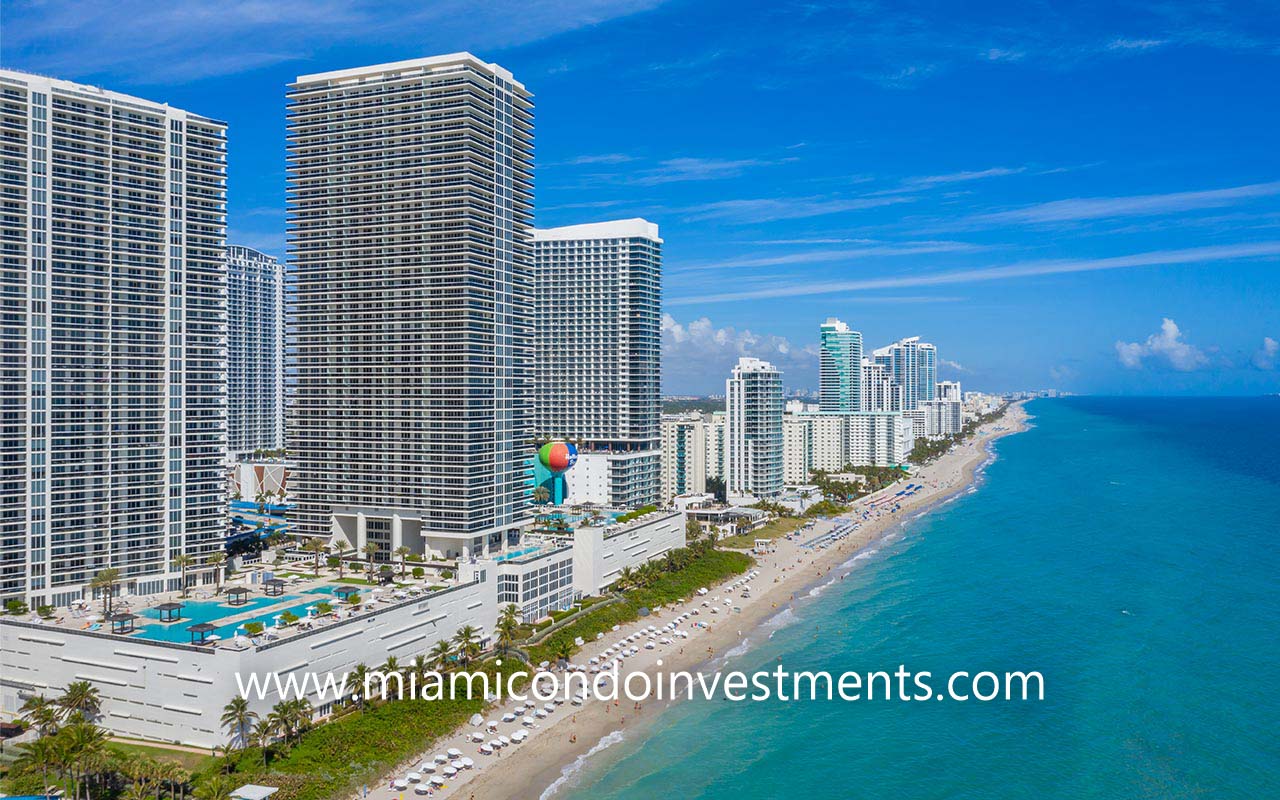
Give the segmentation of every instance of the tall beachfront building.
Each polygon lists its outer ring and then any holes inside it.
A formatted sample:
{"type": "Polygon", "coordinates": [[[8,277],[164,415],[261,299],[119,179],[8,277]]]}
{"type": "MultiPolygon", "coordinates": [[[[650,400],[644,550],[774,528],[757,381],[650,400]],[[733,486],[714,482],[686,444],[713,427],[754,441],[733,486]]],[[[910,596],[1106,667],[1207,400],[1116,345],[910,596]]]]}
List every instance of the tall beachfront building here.
{"type": "Polygon", "coordinates": [[[638,218],[533,231],[535,275],[534,339],[535,343],[534,435],[538,440],[565,439],[576,443],[579,454],[575,469],[567,475],[570,502],[592,502],[619,508],[633,508],[658,502],[660,491],[661,241],[657,225],[638,218]]]}
{"type": "Polygon", "coordinates": [[[664,504],[679,495],[700,494],[706,492],[707,466],[706,424],[701,413],[691,413],[679,415],[664,415],[661,421],[661,494],[664,504]]]}
{"type": "Polygon", "coordinates": [[[846,413],[860,410],[862,405],[862,337],[860,332],[852,330],[843,322],[834,318],[828,318],[820,327],[820,381],[819,404],[821,411],[828,413],[846,413]]]}
{"type": "Polygon", "coordinates": [[[234,245],[227,248],[228,346],[228,451],[233,460],[247,460],[257,450],[278,450],[284,447],[284,272],[277,258],[247,247],[234,245]]]}
{"type": "Polygon", "coordinates": [[[726,488],[729,495],[749,495],[764,499],[780,496],[784,488],[783,418],[784,412],[782,373],[770,363],[755,358],[741,357],[726,384],[725,464],[726,488]]]}
{"type": "Polygon", "coordinates": [[[863,357],[862,362],[862,384],[861,411],[888,411],[893,409],[894,397],[892,377],[888,366],[873,359],[863,357]]]}
{"type": "Polygon", "coordinates": [[[463,53],[301,76],[288,89],[288,226],[291,252],[289,344],[294,397],[289,411],[288,448],[296,467],[290,482],[297,510],[291,531],[307,536],[339,536],[356,549],[375,543],[381,560],[403,545],[414,553],[444,557],[487,555],[513,541],[530,518],[533,259],[531,242],[533,121],[530,93],[504,68],[463,53]]]}
{"type": "Polygon", "coordinates": [[[21,598],[34,605],[62,606],[85,595],[85,584],[106,567],[120,570],[119,591],[145,595],[179,588],[178,554],[202,558],[221,547],[225,524],[222,472],[226,449],[225,123],[160,103],[61,80],[0,69],[0,179],[3,183],[0,277],[0,369],[4,374],[0,411],[0,599],[21,598]]]}
{"type": "Polygon", "coordinates": [[[892,396],[890,410],[914,411],[921,402],[935,399],[937,372],[937,353],[934,345],[920,341],[919,337],[908,337],[873,352],[873,361],[887,370],[890,376],[892,396]]]}

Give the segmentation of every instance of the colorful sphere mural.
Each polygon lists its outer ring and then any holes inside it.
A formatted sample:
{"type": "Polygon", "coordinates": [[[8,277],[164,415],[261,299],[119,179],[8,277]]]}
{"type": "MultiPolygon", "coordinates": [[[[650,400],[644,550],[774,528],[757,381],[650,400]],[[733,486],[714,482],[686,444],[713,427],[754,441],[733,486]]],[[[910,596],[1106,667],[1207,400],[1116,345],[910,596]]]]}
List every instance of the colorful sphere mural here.
{"type": "Polygon", "coordinates": [[[538,454],[540,463],[551,472],[556,474],[563,473],[575,465],[578,453],[575,445],[564,442],[548,442],[541,447],[538,454]]]}

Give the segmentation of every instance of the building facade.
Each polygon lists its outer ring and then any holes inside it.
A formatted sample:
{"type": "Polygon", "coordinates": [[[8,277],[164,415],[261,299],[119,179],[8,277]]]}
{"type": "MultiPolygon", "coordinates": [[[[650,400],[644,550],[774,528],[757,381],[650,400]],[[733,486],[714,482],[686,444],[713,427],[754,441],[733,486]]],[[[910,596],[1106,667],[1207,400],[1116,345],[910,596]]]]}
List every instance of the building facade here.
{"type": "Polygon", "coordinates": [[[890,411],[914,411],[921,402],[935,399],[937,371],[937,351],[934,345],[920,341],[919,337],[908,337],[873,352],[873,362],[888,371],[891,383],[890,411]]]}
{"type": "Polygon", "coordinates": [[[621,491],[608,497],[604,504],[617,507],[635,507],[658,502],[660,491],[661,240],[656,225],[640,218],[533,231],[535,262],[535,297],[534,330],[536,377],[534,396],[534,435],[537,440],[564,439],[575,442],[581,457],[611,461],[605,468],[615,475],[621,491]]]}
{"type": "Polygon", "coordinates": [[[228,451],[233,460],[242,461],[250,459],[256,450],[276,451],[284,447],[284,272],[278,259],[251,248],[233,245],[227,248],[228,358],[228,451]]]}
{"type": "Polygon", "coordinates": [[[0,171],[3,183],[0,341],[4,380],[0,395],[0,600],[20,598],[32,605],[64,605],[83,596],[85,583],[105,567],[120,570],[120,591],[143,595],[178,588],[177,555],[202,557],[220,548],[225,526],[222,479],[226,449],[226,280],[225,276],[226,124],[164,104],[66,81],[0,69],[0,171]]]}
{"type": "Polygon", "coordinates": [[[898,412],[858,412],[850,414],[807,413],[787,415],[784,421],[784,457],[787,484],[793,485],[803,484],[809,480],[813,471],[839,472],[848,466],[897,466],[905,463],[914,444],[913,426],[910,418],[898,412]]]}
{"type": "Polygon", "coordinates": [[[862,388],[861,411],[893,411],[894,401],[893,383],[891,373],[887,365],[870,358],[862,358],[862,388]]]}
{"type": "Polygon", "coordinates": [[[716,411],[706,418],[705,423],[706,459],[706,475],[708,479],[714,478],[724,480],[725,476],[725,443],[726,415],[724,411],[716,411]]]}
{"type": "Polygon", "coordinates": [[[661,446],[661,493],[663,504],[668,503],[676,496],[704,493],[706,489],[707,467],[706,425],[701,414],[663,415],[661,422],[662,439],[661,446]]]}
{"type": "Polygon", "coordinates": [[[289,233],[292,256],[289,344],[294,390],[287,435],[296,510],[294,533],[343,539],[356,548],[375,543],[380,560],[402,545],[419,554],[483,555],[514,542],[530,517],[530,477],[533,263],[531,239],[533,122],[530,95],[507,70],[463,53],[298,77],[288,90],[289,233]]]}
{"type": "Polygon", "coordinates": [[[820,328],[820,410],[829,413],[847,413],[861,410],[863,392],[862,385],[862,337],[860,332],[851,330],[845,323],[830,317],[820,328]]]}
{"type": "Polygon", "coordinates": [[[783,450],[783,421],[784,409],[782,373],[770,363],[754,358],[743,357],[739,360],[726,384],[725,468],[727,493],[732,496],[751,495],[762,499],[781,496],[784,488],[783,450]]]}

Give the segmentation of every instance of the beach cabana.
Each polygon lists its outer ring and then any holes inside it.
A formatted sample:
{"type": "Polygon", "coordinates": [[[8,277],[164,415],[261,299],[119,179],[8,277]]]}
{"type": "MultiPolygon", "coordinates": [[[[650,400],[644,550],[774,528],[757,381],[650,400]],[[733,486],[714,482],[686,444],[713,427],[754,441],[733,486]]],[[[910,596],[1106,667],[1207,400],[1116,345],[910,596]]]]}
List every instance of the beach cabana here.
{"type": "Polygon", "coordinates": [[[234,606],[245,605],[248,601],[248,597],[250,593],[249,589],[243,586],[235,586],[227,590],[228,604],[234,606]]]}
{"type": "Polygon", "coordinates": [[[263,586],[264,594],[268,596],[279,596],[284,594],[286,583],[283,579],[273,578],[264,582],[263,586]]]}
{"type": "Polygon", "coordinates": [[[183,604],[178,602],[165,602],[156,606],[160,621],[166,623],[174,622],[180,619],[183,604]]]}
{"type": "Polygon", "coordinates": [[[206,644],[209,634],[216,630],[218,626],[205,622],[190,626],[186,629],[191,633],[191,644],[206,644]]]}
{"type": "Polygon", "coordinates": [[[117,613],[108,617],[107,620],[111,625],[112,633],[119,634],[128,634],[134,632],[137,615],[130,613],[117,613]]]}

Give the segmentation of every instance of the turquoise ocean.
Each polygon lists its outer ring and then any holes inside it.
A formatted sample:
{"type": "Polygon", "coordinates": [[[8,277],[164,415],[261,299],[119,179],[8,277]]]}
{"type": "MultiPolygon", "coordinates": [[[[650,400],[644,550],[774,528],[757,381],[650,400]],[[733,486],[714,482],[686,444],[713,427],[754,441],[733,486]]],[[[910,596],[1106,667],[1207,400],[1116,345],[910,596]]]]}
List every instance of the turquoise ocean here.
{"type": "Polygon", "coordinates": [[[1072,398],[1032,401],[1033,429],[999,441],[975,488],[925,515],[910,520],[839,571],[848,577],[815,587],[733,651],[730,669],[772,669],[779,659],[788,670],[928,670],[938,677],[959,670],[1037,670],[1045,676],[1045,700],[1028,702],[684,702],[636,720],[623,735],[604,741],[543,796],[581,800],[823,798],[1280,798],[1280,397],[1225,399],[1072,398]]]}

